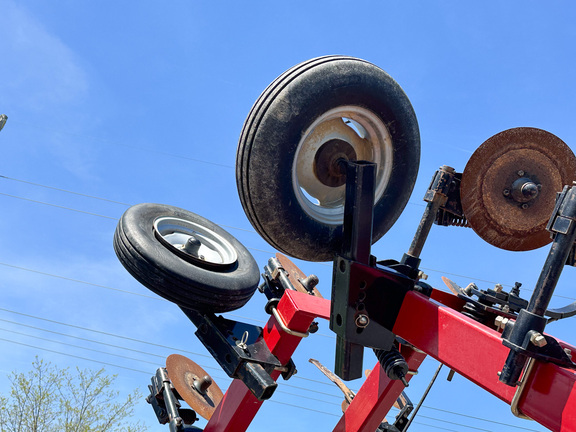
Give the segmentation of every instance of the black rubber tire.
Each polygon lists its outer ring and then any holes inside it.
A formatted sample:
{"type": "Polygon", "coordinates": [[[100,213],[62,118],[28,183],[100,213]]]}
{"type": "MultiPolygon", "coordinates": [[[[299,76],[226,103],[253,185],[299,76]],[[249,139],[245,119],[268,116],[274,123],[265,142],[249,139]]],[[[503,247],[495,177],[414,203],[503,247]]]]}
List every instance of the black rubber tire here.
{"type": "Polygon", "coordinates": [[[236,180],[241,203],[250,222],[260,235],[277,250],[294,257],[311,261],[329,261],[340,251],[342,240],[342,224],[328,224],[313,217],[300,206],[293,185],[292,172],[298,145],[304,134],[315,120],[330,110],[343,106],[358,106],[375,114],[385,126],[392,139],[393,162],[389,179],[382,193],[376,197],[374,212],[373,243],[379,239],[390,229],[402,212],[411,194],[418,172],[420,153],[420,138],[417,120],[410,101],[399,85],[385,71],[370,63],[356,58],[339,56],[327,56],[310,60],[295,66],[273,81],[254,104],[244,124],[237,151],[236,166],[236,180]]]}
{"type": "Polygon", "coordinates": [[[114,236],[114,249],[120,261],[133,277],[152,291],[170,301],[187,308],[199,311],[212,312],[226,312],[240,308],[249,300],[257,288],[260,277],[258,266],[248,250],[230,234],[217,225],[202,217],[186,210],[166,205],[145,203],[130,207],[122,216],[117,226],[114,236]],[[217,269],[207,269],[181,258],[158,240],[154,233],[154,221],[161,217],[174,217],[195,223],[207,228],[219,235],[232,245],[237,255],[237,261],[228,267],[217,269]]]}

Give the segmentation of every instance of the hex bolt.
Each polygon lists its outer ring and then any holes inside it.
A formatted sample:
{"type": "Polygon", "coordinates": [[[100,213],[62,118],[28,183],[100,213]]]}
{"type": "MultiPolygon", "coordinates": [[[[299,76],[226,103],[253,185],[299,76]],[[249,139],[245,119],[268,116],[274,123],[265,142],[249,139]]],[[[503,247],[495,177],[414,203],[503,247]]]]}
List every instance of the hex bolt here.
{"type": "Polygon", "coordinates": [[[525,172],[523,170],[519,170],[517,173],[518,176],[521,177],[525,175],[525,172]]]}
{"type": "Polygon", "coordinates": [[[530,206],[526,203],[525,203],[521,205],[522,210],[523,209],[526,209],[530,206]]]}
{"type": "Polygon", "coordinates": [[[498,330],[504,329],[506,325],[509,321],[509,319],[505,317],[501,316],[497,316],[495,320],[495,324],[498,330]]]}
{"type": "Polygon", "coordinates": [[[541,184],[537,184],[537,189],[540,191],[542,189],[542,185],[541,184]]]}
{"type": "Polygon", "coordinates": [[[312,274],[307,277],[303,279],[298,280],[306,290],[307,291],[312,294],[313,293],[313,289],[317,286],[319,282],[319,278],[316,275],[312,274]]]}
{"type": "Polygon", "coordinates": [[[358,315],[355,321],[356,326],[360,328],[364,328],[368,326],[370,320],[369,320],[368,316],[364,314],[359,314],[361,315],[358,315]]]}
{"type": "Polygon", "coordinates": [[[503,195],[505,196],[509,196],[510,194],[510,190],[508,189],[504,189],[503,191],[503,195]]]}
{"type": "Polygon", "coordinates": [[[421,270],[419,270],[417,277],[417,278],[422,280],[426,280],[428,279],[428,275],[426,274],[421,270]]]}
{"type": "Polygon", "coordinates": [[[547,343],[546,338],[541,334],[535,331],[530,332],[532,333],[530,337],[530,342],[534,345],[539,348],[544,347],[547,343]]]}
{"type": "Polygon", "coordinates": [[[191,235],[188,239],[183,247],[184,250],[188,253],[196,256],[202,244],[199,239],[198,239],[194,236],[191,235]]]}
{"type": "Polygon", "coordinates": [[[501,293],[503,290],[503,285],[498,283],[495,286],[494,291],[498,293],[501,293]]]}
{"type": "Polygon", "coordinates": [[[497,328],[498,329],[502,328],[502,321],[504,318],[504,317],[499,315],[495,319],[494,325],[495,324],[497,328]]]}
{"type": "Polygon", "coordinates": [[[205,395],[208,388],[212,385],[213,381],[210,376],[207,375],[194,381],[193,385],[196,391],[198,391],[200,394],[205,395]]]}

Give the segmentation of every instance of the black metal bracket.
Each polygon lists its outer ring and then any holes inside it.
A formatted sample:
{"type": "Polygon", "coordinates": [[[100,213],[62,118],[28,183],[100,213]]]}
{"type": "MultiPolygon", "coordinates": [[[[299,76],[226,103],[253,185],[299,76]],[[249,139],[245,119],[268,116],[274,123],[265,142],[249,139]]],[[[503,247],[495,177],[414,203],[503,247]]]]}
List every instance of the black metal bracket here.
{"type": "Polygon", "coordinates": [[[414,288],[414,280],[391,268],[367,266],[342,257],[337,257],[334,269],[334,291],[339,294],[332,301],[332,309],[330,327],[338,336],[355,344],[378,349],[388,350],[394,345],[395,337],[392,330],[406,293],[414,288]]]}
{"type": "MultiPolygon", "coordinates": [[[[367,265],[371,262],[370,250],[372,242],[373,214],[375,187],[376,164],[364,161],[348,161],[344,162],[346,173],[346,189],[343,228],[343,240],[341,255],[345,259],[367,265]]],[[[335,374],[345,380],[350,380],[362,377],[364,346],[360,344],[350,342],[346,337],[347,333],[346,329],[342,330],[343,321],[338,325],[338,312],[343,312],[349,302],[350,293],[348,288],[341,289],[333,279],[330,328],[335,331],[336,326],[341,328],[337,333],[335,364],[335,374]]],[[[333,278],[338,274],[339,258],[335,258],[333,278]]],[[[348,321],[344,324],[348,327],[348,321]]]]}
{"type": "Polygon", "coordinates": [[[150,393],[145,400],[152,406],[160,424],[164,424],[169,423],[170,432],[185,432],[200,431],[201,429],[192,426],[198,419],[194,410],[186,408],[182,408],[179,401],[180,397],[169,379],[165,368],[158,368],[156,373],[151,380],[152,384],[148,386],[150,393]]]}
{"type": "Polygon", "coordinates": [[[529,357],[571,368],[576,369],[576,365],[553,338],[542,334],[548,320],[544,317],[558,281],[571,249],[576,239],[576,186],[565,186],[562,192],[557,199],[554,211],[546,228],[553,234],[553,242],[528,306],[520,311],[515,322],[509,321],[506,325],[502,336],[504,345],[511,349],[499,378],[501,382],[510,386],[516,386],[529,357]]]}
{"type": "Polygon", "coordinates": [[[278,384],[269,376],[274,369],[285,369],[279,360],[271,353],[262,336],[262,328],[252,325],[229,320],[211,313],[202,313],[185,308],[181,308],[198,329],[195,334],[208,350],[226,373],[232,378],[236,378],[242,380],[255,396],[260,400],[270,399],[278,384]]]}
{"type": "Polygon", "coordinates": [[[413,268],[412,278],[418,278],[418,268],[420,264],[420,255],[430,230],[433,224],[437,219],[439,210],[444,207],[448,200],[450,191],[456,190],[455,183],[456,173],[453,167],[443,166],[435,172],[430,185],[424,197],[424,201],[428,203],[425,210],[408,252],[402,258],[401,263],[413,268]]]}

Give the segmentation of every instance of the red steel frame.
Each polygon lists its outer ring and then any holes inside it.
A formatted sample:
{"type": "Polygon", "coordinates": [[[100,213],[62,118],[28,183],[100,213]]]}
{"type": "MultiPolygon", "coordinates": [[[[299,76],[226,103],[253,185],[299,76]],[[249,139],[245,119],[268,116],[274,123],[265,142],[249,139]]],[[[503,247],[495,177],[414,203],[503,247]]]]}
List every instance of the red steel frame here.
{"type": "MultiPolygon", "coordinates": [[[[429,355],[507,403],[512,404],[517,389],[498,382],[498,373],[504,364],[509,351],[503,344],[500,333],[472,320],[454,309],[458,304],[458,298],[434,289],[431,299],[413,291],[407,293],[393,329],[394,333],[418,349],[402,346],[401,350],[411,370],[417,370],[425,357],[429,355]]],[[[531,373],[527,378],[517,406],[520,412],[553,431],[560,432],[576,432],[576,372],[549,363],[535,362],[531,373]]],[[[339,432],[374,432],[404,388],[401,382],[389,379],[377,362],[372,372],[368,377],[334,429],[339,432]]],[[[263,403],[257,400],[240,380],[234,380],[205,428],[204,432],[240,432],[246,430],[263,403]]],[[[278,305],[277,310],[289,329],[305,333],[315,318],[330,319],[330,301],[294,291],[286,291],[278,305]]],[[[283,364],[287,363],[300,342],[300,338],[284,332],[272,315],[264,330],[264,338],[271,351],[283,364]]],[[[573,346],[560,342],[562,346],[576,352],[573,346]]],[[[273,372],[272,378],[277,379],[281,372],[273,372]]]]}

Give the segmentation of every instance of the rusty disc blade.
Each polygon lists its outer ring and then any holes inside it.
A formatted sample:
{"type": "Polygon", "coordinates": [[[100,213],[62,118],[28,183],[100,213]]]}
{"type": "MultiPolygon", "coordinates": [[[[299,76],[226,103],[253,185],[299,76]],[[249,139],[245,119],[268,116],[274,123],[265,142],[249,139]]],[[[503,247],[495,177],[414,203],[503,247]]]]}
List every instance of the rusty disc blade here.
{"type": "Polygon", "coordinates": [[[166,368],[169,378],[177,391],[182,398],[194,411],[205,419],[209,420],[223,397],[223,393],[216,383],[212,381],[212,384],[205,390],[203,395],[195,386],[195,382],[198,383],[206,377],[209,377],[202,367],[186,357],[178,354],[171,354],[166,361],[166,368]]]}
{"type": "Polygon", "coordinates": [[[441,278],[445,284],[455,296],[457,296],[461,294],[461,292],[462,288],[454,282],[448,278],[444,276],[441,277],[441,278]]]}
{"type": "Polygon", "coordinates": [[[494,135],[481,145],[474,153],[467,164],[462,176],[461,189],[461,200],[464,213],[474,231],[483,239],[489,243],[500,248],[513,251],[525,251],[535,249],[547,244],[552,240],[546,228],[555,204],[556,193],[562,191],[564,185],[571,185],[576,177],[576,158],[570,148],[559,138],[544,130],[526,127],[520,127],[507,130],[494,135]]]}
{"type": "MultiPolygon", "coordinates": [[[[282,266],[288,274],[288,278],[297,291],[309,294],[309,293],[300,281],[306,278],[305,274],[286,256],[280,253],[276,253],[276,257],[282,266]]],[[[315,286],[312,290],[312,294],[317,297],[322,298],[322,296],[315,286]]]]}

